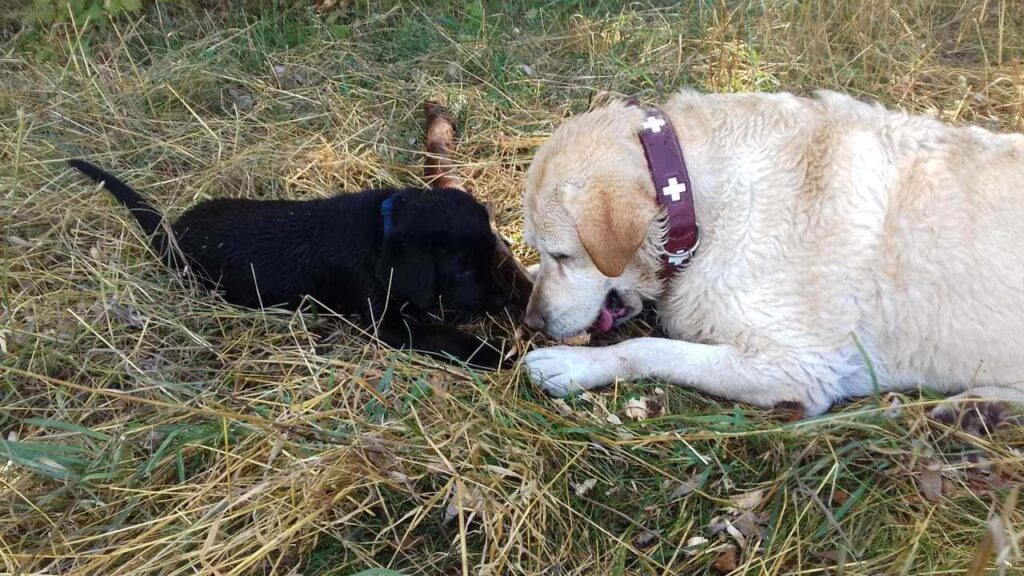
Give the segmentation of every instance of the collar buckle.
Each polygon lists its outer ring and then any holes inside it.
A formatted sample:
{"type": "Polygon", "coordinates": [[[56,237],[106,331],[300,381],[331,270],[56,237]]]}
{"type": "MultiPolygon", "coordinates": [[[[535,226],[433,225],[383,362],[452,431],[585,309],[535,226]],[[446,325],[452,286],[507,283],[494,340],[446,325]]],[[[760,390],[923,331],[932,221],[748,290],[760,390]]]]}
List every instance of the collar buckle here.
{"type": "Polygon", "coordinates": [[[679,250],[675,252],[666,252],[664,259],[668,265],[678,269],[686,268],[690,264],[700,245],[699,226],[695,226],[697,235],[693,245],[686,249],[679,250]]]}

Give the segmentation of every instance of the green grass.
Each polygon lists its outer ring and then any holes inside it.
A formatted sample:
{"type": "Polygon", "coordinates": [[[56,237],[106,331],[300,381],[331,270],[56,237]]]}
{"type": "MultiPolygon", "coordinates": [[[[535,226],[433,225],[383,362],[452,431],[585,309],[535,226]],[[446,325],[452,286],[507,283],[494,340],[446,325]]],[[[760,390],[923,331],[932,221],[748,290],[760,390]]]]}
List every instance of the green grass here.
{"type": "MultiPolygon", "coordinates": [[[[226,17],[178,1],[115,21],[28,31],[12,21],[0,21],[0,167],[2,350],[0,374],[0,574],[290,574],[346,576],[374,566],[421,574],[716,574],[715,561],[735,537],[711,529],[741,493],[764,490],[752,511],[758,528],[740,553],[737,574],[965,574],[993,515],[1022,526],[1024,513],[1008,499],[1024,477],[1024,432],[1006,427],[990,438],[974,438],[925,418],[937,398],[926,393],[901,395],[902,413],[889,417],[878,398],[863,399],[804,422],[665,386],[666,415],[633,423],[622,414],[629,397],[655,394],[655,382],[629,382],[561,407],[532,387],[519,370],[477,375],[369,344],[343,319],[235,309],[159,268],[125,211],[63,168],[62,159],[83,154],[121,174],[173,216],[199,199],[224,196],[309,198],[418,180],[422,100],[444,97],[456,112],[463,172],[473,189],[494,204],[501,229],[514,240],[521,237],[520,192],[532,151],[563,119],[610,93],[657,100],[684,86],[710,91],[837,89],[957,123],[974,123],[999,130],[1024,130],[1024,10],[1011,0],[973,3],[950,0],[697,1],[638,4],[549,0],[517,3],[352,1],[321,16],[304,7],[235,3],[226,17]],[[919,481],[929,463],[941,465],[946,484],[941,502],[923,499],[919,481]]],[[[529,346],[509,317],[473,326],[481,335],[529,346]]],[[[1020,556],[1006,573],[1023,574],[1020,556]]]]}

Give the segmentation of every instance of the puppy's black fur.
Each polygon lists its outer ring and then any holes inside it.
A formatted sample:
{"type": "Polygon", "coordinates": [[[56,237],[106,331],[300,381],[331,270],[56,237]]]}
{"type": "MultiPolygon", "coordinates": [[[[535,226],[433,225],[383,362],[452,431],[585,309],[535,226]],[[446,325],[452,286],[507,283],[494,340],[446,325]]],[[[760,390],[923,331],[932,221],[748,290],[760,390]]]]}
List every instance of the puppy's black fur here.
{"type": "Polygon", "coordinates": [[[495,281],[492,260],[495,241],[485,208],[468,194],[458,190],[382,189],[307,201],[230,199],[206,200],[187,210],[166,232],[160,212],[121,180],[84,160],[68,160],[71,166],[101,184],[126,206],[152,240],[153,248],[175,269],[187,265],[205,286],[220,289],[228,302],[246,307],[299,306],[307,295],[340,314],[359,314],[368,325],[372,321],[382,342],[397,348],[410,348],[438,356],[449,356],[489,369],[501,364],[500,354],[475,337],[447,326],[418,321],[441,306],[461,318],[499,309],[504,303],[495,281]]]}

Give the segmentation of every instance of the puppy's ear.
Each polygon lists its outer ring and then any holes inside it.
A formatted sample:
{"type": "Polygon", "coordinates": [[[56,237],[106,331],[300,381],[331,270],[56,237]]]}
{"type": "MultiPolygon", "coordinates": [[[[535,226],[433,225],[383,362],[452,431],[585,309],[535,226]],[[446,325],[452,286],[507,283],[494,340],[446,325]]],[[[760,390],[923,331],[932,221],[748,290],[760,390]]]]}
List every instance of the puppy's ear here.
{"type": "Polygon", "coordinates": [[[606,277],[617,277],[621,275],[646,238],[649,223],[658,214],[654,204],[645,198],[639,189],[619,188],[603,183],[586,187],[567,186],[564,200],[576,207],[576,229],[581,242],[594,264],[606,277]]]}
{"type": "Polygon", "coordinates": [[[415,242],[405,241],[397,237],[392,237],[385,242],[376,266],[376,278],[385,286],[390,287],[391,298],[410,302],[421,311],[428,311],[436,305],[438,297],[435,286],[435,266],[433,256],[429,248],[415,242]]]}

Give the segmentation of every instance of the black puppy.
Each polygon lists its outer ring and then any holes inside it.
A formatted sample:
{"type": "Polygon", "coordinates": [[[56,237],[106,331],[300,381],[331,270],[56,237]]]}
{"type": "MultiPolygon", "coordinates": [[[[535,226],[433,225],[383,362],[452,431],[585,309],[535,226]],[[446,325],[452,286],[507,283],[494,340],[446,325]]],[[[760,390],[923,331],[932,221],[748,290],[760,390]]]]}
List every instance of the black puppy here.
{"type": "Polygon", "coordinates": [[[392,347],[414,349],[437,356],[449,356],[490,369],[501,364],[500,353],[475,337],[447,326],[419,322],[425,314],[442,306],[462,318],[500,309],[504,303],[495,282],[492,260],[495,241],[485,208],[468,194],[459,190],[382,189],[307,201],[230,199],[206,200],[187,210],[166,232],[160,212],[118,178],[83,160],[69,160],[69,165],[101,184],[129,209],[145,232],[151,236],[154,249],[174,268],[189,267],[204,286],[221,289],[227,302],[251,308],[284,305],[295,309],[307,295],[340,314],[359,314],[369,327],[372,322],[380,339],[392,347]]]}

